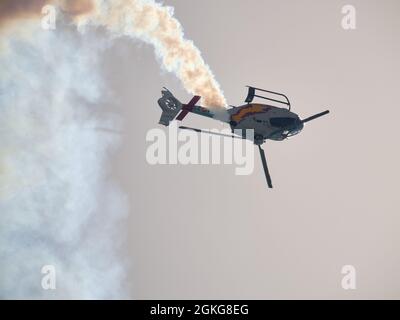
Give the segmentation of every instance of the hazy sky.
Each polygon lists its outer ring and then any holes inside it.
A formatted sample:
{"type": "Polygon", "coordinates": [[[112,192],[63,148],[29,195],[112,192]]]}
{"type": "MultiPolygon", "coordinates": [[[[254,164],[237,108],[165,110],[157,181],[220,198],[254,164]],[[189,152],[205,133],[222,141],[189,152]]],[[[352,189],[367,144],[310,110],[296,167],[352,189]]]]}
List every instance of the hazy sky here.
{"type": "MultiPolygon", "coordinates": [[[[214,166],[148,165],[144,156],[149,145],[145,140],[146,132],[156,126],[161,112],[156,102],[162,86],[166,86],[184,102],[190,99],[174,76],[161,72],[151,48],[122,39],[116,42],[103,59],[111,90],[115,95],[115,107],[124,119],[123,143],[114,157],[114,175],[129,196],[130,208],[129,222],[122,227],[130,235],[122,253],[131,265],[127,279],[131,298],[254,298],[259,299],[282,298],[400,298],[400,265],[398,181],[400,177],[397,120],[400,115],[397,99],[400,65],[399,59],[400,49],[400,5],[398,1],[351,1],[357,11],[357,30],[346,31],[341,26],[342,8],[348,1],[201,1],[164,1],[175,8],[175,14],[183,26],[187,37],[193,40],[214,72],[230,104],[240,105],[246,96],[245,85],[249,84],[286,93],[291,99],[293,111],[304,117],[330,108],[332,114],[322,119],[308,124],[301,134],[286,142],[267,142],[265,147],[275,188],[271,191],[266,188],[260,161],[256,158],[254,175],[242,177],[235,176],[233,166],[223,165],[214,166]],[[341,267],[350,264],[357,270],[357,289],[346,291],[341,288],[341,267]]],[[[203,128],[222,128],[219,124],[190,114],[183,123],[203,128]]]]}
{"type": "MultiPolygon", "coordinates": [[[[175,16],[183,26],[187,38],[194,41],[219,82],[230,105],[241,105],[246,97],[246,84],[282,92],[289,96],[293,110],[302,118],[330,109],[330,115],[307,124],[301,134],[283,142],[268,142],[264,145],[274,186],[273,190],[267,189],[260,159],[256,152],[254,173],[249,176],[236,176],[234,165],[149,165],[146,160],[146,134],[153,128],[165,128],[158,125],[161,111],[157,104],[162,86],[167,86],[183,103],[192,99],[175,76],[161,69],[151,46],[127,37],[115,39],[111,45],[95,40],[106,35],[102,28],[77,41],[70,30],[62,37],[39,35],[19,51],[23,67],[35,74],[35,61],[44,66],[40,73],[58,94],[57,80],[68,74],[66,91],[83,92],[85,112],[74,114],[67,106],[82,103],[77,97],[58,100],[77,135],[63,135],[64,118],[56,112],[42,122],[64,138],[69,148],[62,148],[55,139],[49,150],[62,150],[60,167],[52,167],[52,161],[47,161],[57,179],[58,169],[70,171],[79,183],[74,193],[77,204],[85,204],[85,191],[92,196],[82,210],[92,213],[91,220],[83,220],[77,229],[68,215],[80,216],[75,207],[57,208],[57,203],[42,215],[56,237],[61,234],[79,250],[68,270],[73,284],[84,282],[91,296],[160,299],[345,299],[400,298],[400,216],[398,190],[400,156],[397,123],[400,113],[397,94],[400,81],[400,2],[396,0],[331,1],[309,0],[248,0],[166,0],[165,4],[175,7],[175,16]],[[341,25],[343,5],[352,4],[356,10],[356,30],[344,30],[341,25]],[[351,264],[356,270],[356,290],[343,290],[341,268],[351,264]],[[84,175],[99,170],[100,163],[109,175],[98,184],[97,178],[87,182],[84,175]],[[83,124],[98,126],[103,135],[81,136],[83,124]],[[54,39],[57,50],[45,47],[40,51],[30,51],[34,44],[54,39]],[[119,137],[121,142],[117,149],[107,149],[110,156],[107,163],[103,157],[106,144],[119,137]],[[125,269],[124,292],[112,284],[125,269]],[[49,66],[59,65],[61,70],[51,72],[40,54],[49,59],[49,66]],[[113,245],[117,246],[125,236],[117,256],[108,251],[113,245]],[[105,214],[92,214],[96,203],[105,214]],[[105,291],[97,293],[97,284],[104,284],[105,291]],[[122,218],[126,204],[130,213],[122,218]],[[85,261],[84,273],[77,267],[85,261]]],[[[187,115],[184,125],[207,129],[224,128],[222,124],[194,115],[187,115]]],[[[23,100],[23,106],[35,114],[33,105],[44,96],[32,84],[32,105],[23,100]]],[[[18,203],[1,216],[24,220],[18,203]]],[[[68,255],[69,251],[57,242],[50,244],[52,252],[68,255]]],[[[31,261],[22,261],[15,269],[12,262],[1,268],[17,271],[31,261]]],[[[35,151],[44,135],[26,144],[35,151]]],[[[41,244],[46,247],[47,232],[39,229],[41,244]]],[[[55,192],[64,201],[63,180],[55,192]]],[[[29,242],[38,236],[33,233],[20,240],[29,242]]],[[[23,249],[29,254],[37,255],[27,244],[23,249]]],[[[30,292],[21,286],[19,293],[28,297],[30,292]]],[[[40,149],[35,163],[42,164],[42,153],[40,149]]],[[[52,185],[46,185],[46,194],[55,190],[52,185]]],[[[7,247],[4,251],[12,258],[14,253],[7,247]]],[[[47,256],[37,245],[38,256],[47,256]]],[[[43,100],[53,107],[51,97],[43,100]]],[[[20,85],[24,81],[5,79],[20,85]]],[[[24,73],[23,80],[35,79],[24,73]]],[[[5,59],[2,66],[12,66],[5,59]]]]}

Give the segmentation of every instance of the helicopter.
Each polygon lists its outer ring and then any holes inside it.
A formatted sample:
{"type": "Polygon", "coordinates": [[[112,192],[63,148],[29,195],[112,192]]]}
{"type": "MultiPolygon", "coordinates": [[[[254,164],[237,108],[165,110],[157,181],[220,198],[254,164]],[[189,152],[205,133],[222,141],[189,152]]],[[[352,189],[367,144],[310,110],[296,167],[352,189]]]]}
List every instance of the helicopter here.
{"type": "MultiPolygon", "coordinates": [[[[165,86],[161,92],[163,96],[157,101],[162,111],[159,124],[168,126],[173,119],[181,121],[186,117],[188,113],[192,113],[221,121],[229,124],[232,131],[235,135],[230,136],[234,138],[247,139],[246,130],[250,129],[254,130],[254,134],[251,138],[254,143],[258,147],[267,183],[269,188],[273,188],[271,176],[268,167],[264,150],[261,146],[268,140],[281,141],[298,134],[304,128],[304,124],[328,114],[329,110],[324,111],[306,118],[302,119],[295,113],[291,111],[291,104],[288,98],[285,94],[258,88],[251,86],[247,86],[248,92],[244,105],[238,106],[232,106],[228,109],[222,109],[223,111],[207,108],[196,105],[202,97],[195,95],[188,104],[182,104],[165,86]],[[253,102],[254,98],[260,98],[268,101],[268,104],[258,103],[253,102]]],[[[180,129],[212,134],[212,132],[180,125],[180,129]]]]}

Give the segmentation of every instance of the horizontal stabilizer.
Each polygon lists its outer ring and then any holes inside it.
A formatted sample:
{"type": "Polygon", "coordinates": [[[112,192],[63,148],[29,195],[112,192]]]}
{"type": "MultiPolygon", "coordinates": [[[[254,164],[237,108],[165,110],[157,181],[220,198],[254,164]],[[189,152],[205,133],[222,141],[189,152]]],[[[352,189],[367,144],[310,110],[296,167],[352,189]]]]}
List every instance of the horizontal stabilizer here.
{"type": "Polygon", "coordinates": [[[176,119],[177,120],[182,121],[190,111],[192,111],[197,102],[199,101],[201,97],[199,96],[194,96],[190,102],[187,104],[185,106],[184,104],[181,112],[176,119]]]}

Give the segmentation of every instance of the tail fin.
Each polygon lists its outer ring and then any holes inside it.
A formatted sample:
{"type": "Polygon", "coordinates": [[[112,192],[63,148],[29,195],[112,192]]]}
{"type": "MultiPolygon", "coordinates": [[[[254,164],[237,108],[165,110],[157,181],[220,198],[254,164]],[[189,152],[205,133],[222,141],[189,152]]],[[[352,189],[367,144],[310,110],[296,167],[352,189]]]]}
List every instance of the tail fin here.
{"type": "Polygon", "coordinates": [[[167,126],[169,126],[170,121],[172,121],[177,115],[181,110],[183,105],[182,104],[179,100],[177,100],[169,90],[165,88],[160,92],[162,93],[162,97],[157,101],[159,105],[162,110],[162,114],[159,123],[160,124],[167,126]]]}
{"type": "Polygon", "coordinates": [[[182,121],[190,111],[201,115],[211,117],[212,115],[210,111],[204,108],[200,107],[196,107],[196,103],[200,100],[201,96],[194,96],[191,101],[187,104],[183,104],[173,96],[173,94],[167,89],[163,87],[162,93],[162,97],[157,101],[162,110],[162,114],[159,123],[166,126],[169,126],[169,123],[176,118],[176,120],[182,121]],[[200,108],[196,111],[195,108],[200,108]],[[178,115],[179,111],[181,113],[178,115]]]}

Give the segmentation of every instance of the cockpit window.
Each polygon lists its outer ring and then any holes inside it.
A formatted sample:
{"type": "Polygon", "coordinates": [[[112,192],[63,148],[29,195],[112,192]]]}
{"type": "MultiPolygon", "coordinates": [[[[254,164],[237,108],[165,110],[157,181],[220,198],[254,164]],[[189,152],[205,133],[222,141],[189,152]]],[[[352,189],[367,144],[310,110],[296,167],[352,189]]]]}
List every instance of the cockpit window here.
{"type": "Polygon", "coordinates": [[[270,119],[270,123],[273,127],[277,127],[281,128],[294,125],[296,121],[296,118],[286,117],[275,117],[277,118],[272,118],[270,119]]]}

